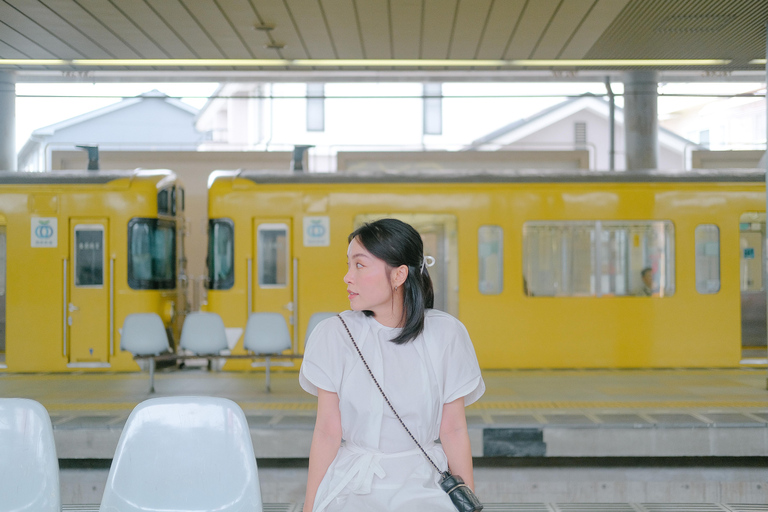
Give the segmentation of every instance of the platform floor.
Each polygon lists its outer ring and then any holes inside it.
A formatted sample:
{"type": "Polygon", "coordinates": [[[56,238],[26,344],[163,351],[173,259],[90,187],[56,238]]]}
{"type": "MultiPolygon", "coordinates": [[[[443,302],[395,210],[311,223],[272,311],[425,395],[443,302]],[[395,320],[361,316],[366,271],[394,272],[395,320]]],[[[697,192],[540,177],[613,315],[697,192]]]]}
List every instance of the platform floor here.
{"type": "MultiPolygon", "coordinates": [[[[467,410],[477,484],[491,511],[541,512],[594,511],[599,512],[768,511],[768,474],[768,371],[765,367],[733,369],[607,370],[546,370],[484,371],[487,393],[467,410]]],[[[316,399],[299,388],[296,372],[272,372],[272,392],[266,392],[264,372],[210,372],[202,368],[160,371],[156,375],[155,394],[148,393],[148,373],[0,374],[0,396],[30,398],[41,402],[51,415],[61,470],[62,500],[68,511],[96,510],[123,425],[134,406],[151,397],[182,395],[222,396],[234,400],[243,408],[250,426],[267,511],[299,511],[306,477],[306,464],[316,412],[316,399]]]]}
{"type": "MultiPolygon", "coordinates": [[[[544,370],[484,371],[487,391],[480,401],[466,409],[474,457],[533,456],[547,457],[768,456],[768,397],[766,368],[731,369],[610,370],[544,370]]],[[[148,373],[0,374],[0,396],[29,398],[42,402],[51,416],[60,459],[111,459],[125,420],[135,405],[154,396],[197,395],[226,397],[238,403],[245,411],[252,433],[256,455],[260,458],[307,458],[316,411],[316,399],[299,388],[296,372],[272,372],[272,392],[266,392],[264,372],[213,372],[200,368],[160,370],[156,375],[154,393],[150,395],[148,373]]]]}
{"type": "MultiPolygon", "coordinates": [[[[484,512],[764,512],[768,511],[768,505],[756,504],[679,504],[651,503],[647,504],[637,503],[524,503],[522,504],[485,504],[484,512]]],[[[264,504],[263,512],[301,512],[303,504],[297,503],[290,504],[264,504]]],[[[84,506],[72,505],[62,507],[62,512],[98,512],[100,506],[96,505],[84,506]]]]}

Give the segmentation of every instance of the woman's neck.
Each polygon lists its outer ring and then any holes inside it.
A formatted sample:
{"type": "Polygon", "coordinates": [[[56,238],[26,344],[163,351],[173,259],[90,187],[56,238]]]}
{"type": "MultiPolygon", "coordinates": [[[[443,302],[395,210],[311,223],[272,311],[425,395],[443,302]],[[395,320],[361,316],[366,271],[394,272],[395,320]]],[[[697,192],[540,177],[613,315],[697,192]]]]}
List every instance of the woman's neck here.
{"type": "Polygon", "coordinates": [[[394,328],[403,327],[404,321],[404,317],[403,310],[404,312],[403,298],[401,293],[398,293],[394,298],[391,309],[387,308],[384,310],[374,311],[374,317],[378,323],[384,326],[394,328]]]}

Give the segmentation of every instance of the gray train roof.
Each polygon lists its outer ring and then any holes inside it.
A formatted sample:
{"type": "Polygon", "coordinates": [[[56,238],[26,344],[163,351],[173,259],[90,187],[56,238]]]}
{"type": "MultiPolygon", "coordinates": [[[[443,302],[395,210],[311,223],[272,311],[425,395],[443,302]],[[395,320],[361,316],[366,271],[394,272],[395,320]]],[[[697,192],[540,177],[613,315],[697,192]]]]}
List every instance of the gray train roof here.
{"type": "Polygon", "coordinates": [[[0,185],[69,184],[104,184],[117,179],[128,178],[133,178],[142,175],[160,175],[169,176],[173,174],[171,171],[163,170],[131,170],[129,171],[61,171],[39,172],[26,172],[0,171],[0,185]]]}
{"type": "Polygon", "coordinates": [[[578,170],[550,170],[533,169],[529,170],[505,170],[469,171],[441,170],[419,171],[350,171],[331,173],[314,173],[258,171],[243,170],[230,173],[219,171],[215,179],[230,177],[247,179],[260,184],[316,183],[321,184],[384,183],[640,183],[665,182],[765,182],[766,171],[762,169],[731,169],[723,170],[663,171],[605,172],[578,170]]]}

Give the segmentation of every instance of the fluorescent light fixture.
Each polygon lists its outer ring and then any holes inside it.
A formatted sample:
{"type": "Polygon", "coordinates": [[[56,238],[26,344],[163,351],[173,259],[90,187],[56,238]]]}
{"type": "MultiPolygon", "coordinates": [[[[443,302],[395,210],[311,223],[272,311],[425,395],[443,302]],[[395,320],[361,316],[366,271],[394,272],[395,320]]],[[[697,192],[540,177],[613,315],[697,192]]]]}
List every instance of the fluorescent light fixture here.
{"type": "Polygon", "coordinates": [[[767,61],[767,59],[754,59],[748,62],[750,63],[747,64],[754,65],[766,65],[767,61]]]}
{"type": "MultiPolygon", "coordinates": [[[[506,68],[535,67],[635,67],[696,66],[721,66],[730,64],[731,59],[616,59],[566,60],[562,59],[540,60],[533,59],[511,60],[471,60],[449,59],[265,59],[73,59],[69,60],[19,59],[0,59],[0,66],[34,67],[39,66],[108,67],[233,67],[241,68],[262,67],[388,67],[422,68],[429,67],[501,67],[506,68]]],[[[757,59],[749,63],[765,63],[765,59],[757,59]]]]}
{"type": "Polygon", "coordinates": [[[598,59],[584,60],[565,60],[556,59],[552,60],[517,60],[509,61],[512,65],[530,67],[630,67],[634,66],[651,67],[676,66],[713,66],[726,65],[730,63],[731,59],[608,59],[602,60],[598,59]]]}

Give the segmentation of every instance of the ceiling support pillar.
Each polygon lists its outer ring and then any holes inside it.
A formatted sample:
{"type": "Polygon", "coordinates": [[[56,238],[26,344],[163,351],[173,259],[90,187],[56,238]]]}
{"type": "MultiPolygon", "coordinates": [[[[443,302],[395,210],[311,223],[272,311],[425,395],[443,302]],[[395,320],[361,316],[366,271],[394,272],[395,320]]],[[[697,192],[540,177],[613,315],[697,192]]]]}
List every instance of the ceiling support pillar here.
{"type": "Polygon", "coordinates": [[[15,137],[15,102],[16,98],[15,87],[15,77],[12,73],[0,71],[0,170],[8,170],[15,171],[17,167],[17,160],[15,148],[16,144],[15,137]]]}
{"type": "Polygon", "coordinates": [[[624,116],[625,132],[626,170],[649,170],[658,168],[659,151],[658,138],[657,89],[657,71],[630,71],[624,75],[624,116]]]}

